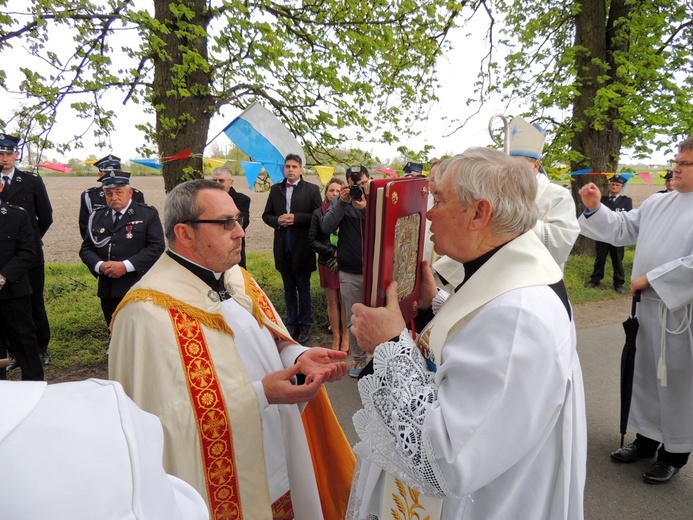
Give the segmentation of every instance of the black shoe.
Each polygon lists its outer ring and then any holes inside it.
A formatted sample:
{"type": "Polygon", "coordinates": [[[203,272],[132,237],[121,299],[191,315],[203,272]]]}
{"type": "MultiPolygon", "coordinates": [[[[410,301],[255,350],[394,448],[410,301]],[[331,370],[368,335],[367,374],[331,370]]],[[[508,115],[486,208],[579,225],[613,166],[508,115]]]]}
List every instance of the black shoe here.
{"type": "Polygon", "coordinates": [[[644,481],[650,484],[664,484],[669,482],[672,478],[675,475],[679,472],[679,468],[676,468],[659,460],[657,460],[642,476],[644,481]]]}
{"type": "Polygon", "coordinates": [[[587,288],[595,288],[599,286],[600,284],[600,282],[594,282],[590,281],[586,283],[585,283],[584,287],[587,288]]]}
{"type": "Polygon", "coordinates": [[[47,352],[45,353],[41,353],[39,354],[42,366],[46,366],[50,364],[50,357],[48,353],[47,352]]]}
{"type": "Polygon", "coordinates": [[[620,448],[610,454],[610,457],[613,461],[621,463],[631,463],[643,458],[651,458],[655,456],[655,452],[649,453],[644,453],[639,447],[634,444],[630,444],[620,448]]]}
{"type": "Polygon", "coordinates": [[[625,294],[625,290],[624,290],[623,286],[614,286],[614,290],[618,293],[621,294],[625,294]]]}
{"type": "Polygon", "coordinates": [[[305,344],[310,338],[310,331],[308,330],[304,330],[306,331],[301,331],[298,336],[297,341],[300,344],[305,345],[305,344]]]}

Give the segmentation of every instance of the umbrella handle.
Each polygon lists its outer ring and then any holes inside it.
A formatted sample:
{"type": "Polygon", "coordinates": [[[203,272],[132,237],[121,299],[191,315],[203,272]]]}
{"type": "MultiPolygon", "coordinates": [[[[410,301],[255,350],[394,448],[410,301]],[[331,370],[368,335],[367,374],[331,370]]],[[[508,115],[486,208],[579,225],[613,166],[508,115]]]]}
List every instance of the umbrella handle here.
{"type": "Polygon", "coordinates": [[[640,302],[641,292],[640,290],[636,290],[632,298],[631,316],[635,318],[636,312],[637,303],[640,302]]]}

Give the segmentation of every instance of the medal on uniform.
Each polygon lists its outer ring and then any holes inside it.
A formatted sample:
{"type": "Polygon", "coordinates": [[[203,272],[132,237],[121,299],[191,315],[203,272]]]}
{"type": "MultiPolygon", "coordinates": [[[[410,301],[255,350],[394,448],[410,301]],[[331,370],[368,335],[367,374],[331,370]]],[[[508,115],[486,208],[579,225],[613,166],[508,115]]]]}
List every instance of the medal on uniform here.
{"type": "Polygon", "coordinates": [[[131,239],[133,238],[132,231],[132,225],[128,224],[126,227],[126,237],[127,239],[131,239]]]}
{"type": "Polygon", "coordinates": [[[105,233],[105,228],[101,228],[99,231],[100,235],[101,234],[105,233]]]}

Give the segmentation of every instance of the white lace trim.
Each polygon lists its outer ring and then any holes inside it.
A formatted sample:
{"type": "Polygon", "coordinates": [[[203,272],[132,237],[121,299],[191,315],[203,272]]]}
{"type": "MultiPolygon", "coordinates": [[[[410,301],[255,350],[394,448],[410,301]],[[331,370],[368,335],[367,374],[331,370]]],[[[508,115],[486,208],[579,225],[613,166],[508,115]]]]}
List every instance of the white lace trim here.
{"type": "Polygon", "coordinates": [[[450,294],[443,290],[439,289],[437,293],[432,300],[431,308],[432,308],[434,314],[437,314],[442,307],[450,296],[450,294]]]}
{"type": "Polygon", "coordinates": [[[431,497],[459,498],[450,492],[443,478],[430,442],[423,427],[428,411],[437,400],[437,387],[434,381],[434,374],[427,369],[425,360],[406,330],[401,333],[398,342],[386,342],[376,348],[374,356],[374,373],[365,377],[357,383],[364,407],[353,416],[354,428],[362,441],[353,448],[357,455],[369,460],[409,486],[431,497]]]}
{"type": "Polygon", "coordinates": [[[358,496],[354,491],[356,489],[362,467],[362,459],[358,459],[354,472],[352,482],[352,490],[350,494],[347,510],[344,520],[379,520],[379,511],[373,510],[365,512],[364,516],[359,516],[362,505],[362,497],[358,496]]]}

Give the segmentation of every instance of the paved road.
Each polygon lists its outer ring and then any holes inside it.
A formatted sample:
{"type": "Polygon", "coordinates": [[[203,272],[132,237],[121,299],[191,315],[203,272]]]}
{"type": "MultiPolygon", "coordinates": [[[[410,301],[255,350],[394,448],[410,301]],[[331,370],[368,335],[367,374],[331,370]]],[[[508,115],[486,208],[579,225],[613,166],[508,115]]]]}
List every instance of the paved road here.
{"type": "MultiPolygon", "coordinates": [[[[601,326],[578,329],[578,348],[582,365],[586,391],[588,430],[588,474],[585,501],[585,519],[590,520],[691,520],[693,516],[693,463],[684,469],[669,484],[662,486],[652,486],[642,482],[641,475],[649,466],[650,462],[643,461],[629,465],[621,465],[610,462],[608,454],[619,445],[620,439],[618,418],[619,408],[619,377],[620,353],[623,342],[623,332],[620,322],[601,326]]],[[[327,387],[337,415],[352,445],[358,440],[350,418],[360,405],[355,380],[348,378],[327,387]]],[[[632,433],[626,439],[632,439],[632,433]]]]}

